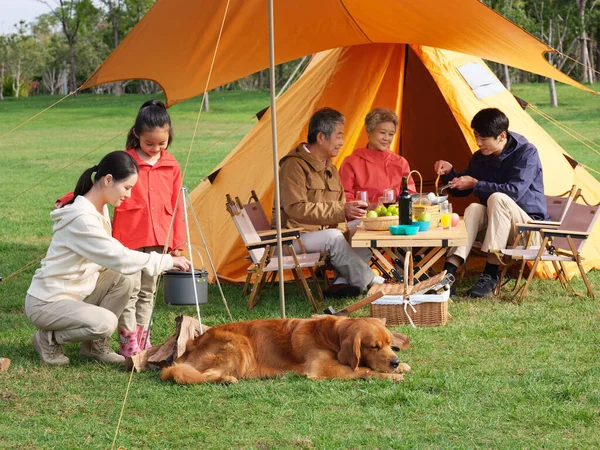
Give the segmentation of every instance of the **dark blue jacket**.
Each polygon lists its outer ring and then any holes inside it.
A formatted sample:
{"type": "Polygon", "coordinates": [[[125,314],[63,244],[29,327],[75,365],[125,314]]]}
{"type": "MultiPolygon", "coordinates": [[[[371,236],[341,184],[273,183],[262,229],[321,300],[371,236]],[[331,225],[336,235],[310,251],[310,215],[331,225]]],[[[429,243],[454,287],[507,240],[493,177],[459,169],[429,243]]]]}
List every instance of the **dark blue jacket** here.
{"type": "Polygon", "coordinates": [[[512,199],[534,220],[548,220],[541,163],[536,147],[524,137],[514,132],[509,132],[507,145],[498,157],[484,155],[479,151],[475,152],[466,170],[459,173],[454,170],[442,177],[446,183],[456,177],[467,175],[478,180],[472,190],[449,190],[452,196],[466,196],[473,192],[483,205],[487,205],[487,200],[491,194],[498,192],[504,193],[512,199]]]}

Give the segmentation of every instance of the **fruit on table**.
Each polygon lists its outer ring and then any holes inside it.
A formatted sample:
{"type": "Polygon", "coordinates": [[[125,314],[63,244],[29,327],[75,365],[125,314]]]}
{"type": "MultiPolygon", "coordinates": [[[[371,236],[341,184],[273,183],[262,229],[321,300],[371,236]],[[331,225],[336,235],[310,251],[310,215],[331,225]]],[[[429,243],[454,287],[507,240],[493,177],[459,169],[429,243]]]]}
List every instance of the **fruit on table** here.
{"type": "Polygon", "coordinates": [[[425,211],[424,211],[417,216],[417,221],[422,222],[426,222],[431,221],[431,215],[429,212],[425,211]]]}
{"type": "Polygon", "coordinates": [[[397,205],[393,204],[387,207],[382,205],[372,210],[367,211],[366,216],[368,218],[381,217],[398,216],[398,209],[397,205]]]}
{"type": "Polygon", "coordinates": [[[458,214],[456,213],[452,213],[452,216],[451,221],[452,227],[456,227],[458,225],[460,218],[458,214]]]}

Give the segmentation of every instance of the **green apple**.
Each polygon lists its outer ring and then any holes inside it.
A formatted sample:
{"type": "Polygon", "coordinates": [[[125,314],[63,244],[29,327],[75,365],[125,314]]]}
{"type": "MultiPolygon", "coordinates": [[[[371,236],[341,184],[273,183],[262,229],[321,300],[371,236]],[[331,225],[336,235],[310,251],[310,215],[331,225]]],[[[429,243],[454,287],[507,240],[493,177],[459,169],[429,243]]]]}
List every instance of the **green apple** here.
{"type": "Polygon", "coordinates": [[[431,220],[431,215],[429,212],[425,211],[421,213],[420,213],[417,218],[417,221],[422,222],[432,221],[431,220]]]}
{"type": "Polygon", "coordinates": [[[368,211],[366,214],[367,219],[368,218],[373,218],[378,217],[378,213],[376,211],[372,210],[368,211]]]}

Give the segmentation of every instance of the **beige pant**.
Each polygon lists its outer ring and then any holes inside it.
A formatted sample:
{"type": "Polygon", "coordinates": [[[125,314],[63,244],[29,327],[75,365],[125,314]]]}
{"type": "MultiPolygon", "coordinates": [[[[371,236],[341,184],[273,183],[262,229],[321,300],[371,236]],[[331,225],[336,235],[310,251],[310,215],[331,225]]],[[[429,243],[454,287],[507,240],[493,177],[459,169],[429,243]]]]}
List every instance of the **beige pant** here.
{"type": "Polygon", "coordinates": [[[111,270],[106,270],[100,273],[96,286],[93,292],[81,302],[73,300],[44,301],[30,295],[26,295],[25,308],[25,313],[32,324],[42,330],[54,331],[54,340],[59,344],[79,342],[100,339],[108,337],[113,333],[117,326],[118,319],[126,305],[131,295],[131,282],[129,277],[111,270]]]}
{"type": "MultiPolygon", "coordinates": [[[[136,325],[148,327],[152,311],[157,276],[151,276],[145,271],[141,271],[130,276],[132,283],[132,293],[128,303],[119,319],[118,328],[130,331],[136,330],[136,325]]],[[[136,250],[147,253],[153,252],[162,253],[164,248],[160,246],[152,246],[150,247],[143,247],[136,250]]]]}
{"type": "MultiPolygon", "coordinates": [[[[454,255],[461,257],[465,262],[475,241],[482,242],[481,251],[486,252],[504,249],[516,238],[516,223],[527,223],[531,219],[510,197],[502,193],[494,193],[488,198],[487,207],[481,204],[473,203],[466,208],[464,215],[464,220],[467,233],[467,247],[453,247],[448,250],[447,257],[454,255]]],[[[536,244],[536,235],[532,242],[536,244]]],[[[539,238],[537,238],[537,245],[539,245],[539,238]]]]}

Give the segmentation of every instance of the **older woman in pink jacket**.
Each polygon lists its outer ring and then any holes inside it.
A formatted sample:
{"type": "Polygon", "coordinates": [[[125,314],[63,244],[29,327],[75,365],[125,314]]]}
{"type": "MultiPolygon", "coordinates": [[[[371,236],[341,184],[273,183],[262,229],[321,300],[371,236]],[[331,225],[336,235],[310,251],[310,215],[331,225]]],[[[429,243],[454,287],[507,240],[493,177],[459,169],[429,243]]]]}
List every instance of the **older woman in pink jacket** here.
{"type": "MultiPolygon", "coordinates": [[[[392,152],[390,148],[399,123],[398,117],[393,110],[382,108],[376,108],[367,114],[365,121],[365,126],[368,138],[368,142],[365,147],[355,149],[353,153],[344,160],[339,171],[345,194],[346,201],[355,200],[355,192],[367,190],[370,204],[376,203],[383,194],[384,189],[393,188],[398,196],[403,176],[407,176],[410,171],[410,166],[406,159],[392,152]]],[[[409,182],[409,191],[416,192],[414,182],[410,177],[409,182]]]]}

